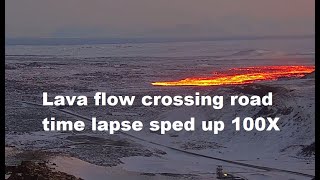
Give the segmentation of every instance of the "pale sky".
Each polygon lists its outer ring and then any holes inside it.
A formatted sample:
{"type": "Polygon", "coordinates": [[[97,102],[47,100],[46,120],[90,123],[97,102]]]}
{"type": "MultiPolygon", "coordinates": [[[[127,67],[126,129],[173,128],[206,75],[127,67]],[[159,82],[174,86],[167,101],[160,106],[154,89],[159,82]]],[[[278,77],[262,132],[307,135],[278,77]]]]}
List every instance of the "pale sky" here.
{"type": "Polygon", "coordinates": [[[134,37],[218,37],[239,36],[288,35],[313,35],[315,27],[315,0],[6,0],[6,23],[6,37],[78,37],[82,38],[93,37],[117,38],[134,37]]]}

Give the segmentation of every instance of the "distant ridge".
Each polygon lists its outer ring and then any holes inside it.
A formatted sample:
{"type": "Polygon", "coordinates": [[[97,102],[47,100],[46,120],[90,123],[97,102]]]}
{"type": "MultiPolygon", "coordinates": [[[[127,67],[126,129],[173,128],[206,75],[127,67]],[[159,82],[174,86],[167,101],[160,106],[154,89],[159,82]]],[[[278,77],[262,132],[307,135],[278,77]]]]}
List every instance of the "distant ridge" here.
{"type": "Polygon", "coordinates": [[[187,38],[5,38],[5,45],[75,45],[110,44],[136,43],[152,43],[175,42],[183,42],[206,41],[217,41],[240,40],[248,40],[271,39],[293,39],[314,38],[314,35],[281,35],[277,36],[255,36],[227,37],[215,38],[217,37],[187,38]]]}

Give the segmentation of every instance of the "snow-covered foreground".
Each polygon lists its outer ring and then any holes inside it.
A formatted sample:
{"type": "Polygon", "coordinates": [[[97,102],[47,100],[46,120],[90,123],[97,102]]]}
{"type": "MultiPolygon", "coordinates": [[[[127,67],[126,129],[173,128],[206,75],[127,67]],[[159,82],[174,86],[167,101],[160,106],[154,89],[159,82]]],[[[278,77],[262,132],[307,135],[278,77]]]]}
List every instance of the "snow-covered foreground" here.
{"type": "MultiPolygon", "coordinates": [[[[220,111],[216,111],[210,108],[178,108],[169,112],[165,112],[157,117],[158,120],[174,121],[179,120],[187,120],[191,116],[195,117],[199,120],[210,120],[214,119],[223,120],[225,124],[231,126],[231,120],[236,116],[244,117],[249,116],[253,117],[266,116],[276,116],[281,117],[281,121],[279,122],[280,132],[235,132],[233,128],[224,129],[226,130],[218,135],[214,135],[213,132],[203,132],[200,128],[199,123],[195,132],[171,132],[165,135],[147,132],[141,137],[151,142],[154,142],[179,149],[200,154],[232,161],[240,162],[252,165],[274,168],[314,175],[315,171],[314,156],[304,156],[304,147],[308,147],[315,141],[314,110],[314,79],[307,78],[305,79],[296,79],[266,83],[262,83],[245,86],[238,88],[231,87],[214,91],[210,94],[234,94],[239,93],[249,95],[269,90],[274,92],[274,105],[270,108],[265,109],[261,107],[225,107],[225,109],[220,111]]],[[[144,169],[133,165],[139,162],[156,172],[161,167],[165,167],[174,171],[181,170],[182,172],[196,170],[200,168],[202,173],[210,172],[218,164],[222,164],[233,172],[239,170],[233,168],[240,166],[207,159],[209,163],[201,158],[196,157],[197,160],[187,160],[182,162],[183,166],[178,165],[181,161],[174,160],[169,162],[158,158],[152,159],[145,157],[141,158],[137,157],[124,158],[125,165],[132,169],[139,170],[144,169]]],[[[257,174],[264,174],[266,179],[277,179],[269,172],[261,172],[257,174]]],[[[250,180],[251,175],[247,168],[244,173],[250,180]]],[[[173,155],[178,159],[188,159],[173,155]]]]}
{"type": "Polygon", "coordinates": [[[308,175],[315,175],[313,145],[315,133],[314,129],[315,113],[314,102],[315,84],[313,75],[299,79],[284,79],[277,81],[238,86],[204,87],[154,87],[149,83],[161,80],[174,80],[192,76],[204,76],[218,70],[236,67],[263,65],[314,65],[314,47],[307,41],[294,40],[286,42],[273,41],[262,42],[214,42],[154,44],[59,46],[6,46],[6,94],[6,145],[15,148],[17,153],[6,159],[6,163],[15,163],[17,159],[26,158],[25,153],[31,151],[45,152],[51,155],[50,161],[55,162],[57,169],[88,179],[122,178],[155,179],[212,179],[216,177],[215,172],[217,166],[222,165],[227,172],[249,179],[312,179],[308,175]],[[273,92],[274,105],[270,107],[233,107],[226,105],[220,110],[215,110],[211,107],[145,107],[138,103],[130,107],[67,107],[63,109],[85,117],[90,117],[94,115],[103,120],[141,120],[147,125],[151,120],[186,121],[192,116],[199,122],[203,120],[224,120],[227,129],[217,135],[201,131],[198,123],[195,132],[170,132],[165,135],[150,132],[146,127],[142,132],[119,133],[112,135],[105,133],[94,133],[89,130],[81,133],[69,132],[43,132],[41,120],[48,116],[75,121],[82,118],[50,108],[33,105],[31,103],[42,104],[42,91],[47,91],[51,95],[83,95],[92,96],[97,90],[116,95],[136,95],[138,100],[143,95],[194,95],[195,91],[202,94],[227,96],[234,95],[264,95],[269,91],[273,92]],[[230,121],[237,117],[279,116],[280,132],[236,132],[230,121]],[[239,163],[248,164],[253,166],[240,165],[239,163]]]}

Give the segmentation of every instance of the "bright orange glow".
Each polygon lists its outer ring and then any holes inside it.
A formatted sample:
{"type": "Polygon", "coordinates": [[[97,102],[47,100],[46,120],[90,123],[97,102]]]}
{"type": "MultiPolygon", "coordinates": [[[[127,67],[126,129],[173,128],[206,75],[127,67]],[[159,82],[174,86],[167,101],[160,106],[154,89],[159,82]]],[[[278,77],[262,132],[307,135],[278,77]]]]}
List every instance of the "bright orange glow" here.
{"type": "Polygon", "coordinates": [[[192,77],[176,81],[153,82],[152,85],[157,86],[208,86],[227,85],[246,84],[261,81],[276,80],[280,78],[297,77],[303,77],[305,74],[313,72],[316,68],[313,66],[255,66],[257,67],[235,68],[229,69],[228,71],[218,72],[214,72],[214,75],[209,77],[192,77]]]}

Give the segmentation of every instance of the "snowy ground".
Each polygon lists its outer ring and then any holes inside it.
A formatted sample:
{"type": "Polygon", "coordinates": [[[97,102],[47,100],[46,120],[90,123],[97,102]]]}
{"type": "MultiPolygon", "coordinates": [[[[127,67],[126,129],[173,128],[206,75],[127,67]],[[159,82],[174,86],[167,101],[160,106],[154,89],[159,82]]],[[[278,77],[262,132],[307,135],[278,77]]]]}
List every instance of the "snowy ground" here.
{"type": "Polygon", "coordinates": [[[15,149],[13,155],[6,158],[6,164],[15,163],[19,160],[29,158],[26,152],[39,150],[48,153],[53,157],[50,161],[56,162],[56,167],[85,178],[94,176],[99,180],[106,176],[123,178],[127,175],[139,179],[213,179],[217,165],[221,165],[229,172],[250,179],[312,179],[307,176],[272,170],[264,170],[198,156],[167,148],[171,147],[176,149],[232,161],[314,175],[314,155],[305,155],[303,149],[314,143],[314,77],[299,79],[289,79],[243,86],[207,87],[154,87],[149,83],[160,80],[173,80],[193,76],[202,76],[218,70],[234,67],[262,65],[314,65],[314,48],[312,40],[294,40],[233,41],[221,42],[158,43],[110,45],[52,46],[6,46],[6,53],[6,142],[7,146],[15,149]],[[144,107],[139,104],[129,107],[68,107],[67,110],[89,117],[94,115],[103,120],[140,120],[147,123],[152,120],[188,120],[192,114],[199,120],[220,119],[228,123],[236,116],[272,116],[276,114],[281,117],[281,131],[274,133],[235,133],[229,129],[218,135],[199,131],[192,133],[183,132],[160,135],[146,131],[130,134],[142,139],[133,138],[125,134],[108,135],[107,133],[93,133],[88,131],[81,133],[47,133],[42,130],[41,120],[48,116],[64,119],[76,120],[76,117],[44,107],[40,107],[21,103],[23,101],[42,104],[42,91],[48,91],[50,95],[85,95],[92,96],[97,90],[116,95],[180,95],[193,94],[197,91],[203,94],[244,94],[261,93],[270,90],[274,92],[275,105],[267,110],[260,107],[226,107],[218,111],[208,107],[179,108],[167,107],[144,107]]]}

